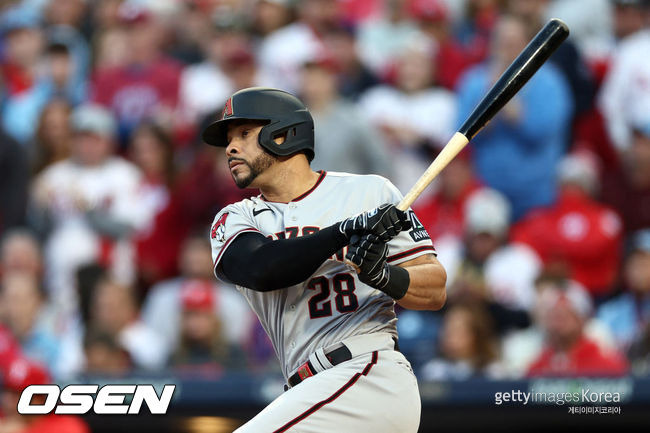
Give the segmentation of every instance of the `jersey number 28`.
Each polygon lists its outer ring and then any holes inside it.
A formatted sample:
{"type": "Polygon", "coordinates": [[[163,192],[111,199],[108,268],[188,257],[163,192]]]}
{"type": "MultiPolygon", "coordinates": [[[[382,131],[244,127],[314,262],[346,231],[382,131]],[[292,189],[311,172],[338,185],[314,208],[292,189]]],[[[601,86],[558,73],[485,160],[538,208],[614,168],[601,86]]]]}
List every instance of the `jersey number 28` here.
{"type": "Polygon", "coordinates": [[[330,298],[330,285],[336,294],[334,297],[334,302],[337,310],[341,313],[348,313],[354,311],[358,308],[358,300],[355,294],[355,284],[353,276],[348,273],[341,273],[336,275],[330,280],[323,276],[316,277],[309,281],[307,288],[316,292],[308,301],[310,317],[312,319],[332,316],[332,307],[330,298]]]}

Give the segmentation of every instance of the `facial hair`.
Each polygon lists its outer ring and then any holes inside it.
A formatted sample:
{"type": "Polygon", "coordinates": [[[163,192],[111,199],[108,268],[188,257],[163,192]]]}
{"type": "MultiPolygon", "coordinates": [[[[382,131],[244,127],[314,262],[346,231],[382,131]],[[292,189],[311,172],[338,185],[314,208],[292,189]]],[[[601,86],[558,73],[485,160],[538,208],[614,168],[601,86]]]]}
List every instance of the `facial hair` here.
{"type": "Polygon", "coordinates": [[[243,178],[238,178],[232,175],[236,185],[241,189],[247,188],[252,183],[255,178],[276,162],[277,157],[266,152],[263,152],[250,163],[242,159],[234,158],[229,159],[229,163],[232,160],[240,161],[249,168],[249,172],[247,176],[243,178]]]}

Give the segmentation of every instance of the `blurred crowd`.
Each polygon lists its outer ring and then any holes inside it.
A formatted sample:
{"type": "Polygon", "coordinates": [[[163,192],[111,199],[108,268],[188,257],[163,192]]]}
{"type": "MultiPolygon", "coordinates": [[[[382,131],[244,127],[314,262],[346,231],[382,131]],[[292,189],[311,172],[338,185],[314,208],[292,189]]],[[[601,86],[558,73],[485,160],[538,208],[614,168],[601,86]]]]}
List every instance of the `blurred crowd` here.
{"type": "Polygon", "coordinates": [[[566,20],[572,36],[439,177],[413,207],[431,236],[448,275],[448,303],[440,313],[398,310],[400,345],[421,379],[512,378],[543,376],[649,375],[650,369],[650,1],[634,0],[2,0],[0,18],[0,366],[9,385],[17,360],[39,365],[56,380],[172,369],[180,374],[217,378],[231,370],[279,372],[274,350],[242,296],[214,278],[208,234],[210,221],[220,208],[257,192],[234,187],[222,150],[202,144],[199,133],[220,111],[226,98],[237,89],[257,85],[286,89],[302,97],[315,118],[316,152],[313,169],[384,174],[405,193],[486,92],[550,16],[566,20]]]}

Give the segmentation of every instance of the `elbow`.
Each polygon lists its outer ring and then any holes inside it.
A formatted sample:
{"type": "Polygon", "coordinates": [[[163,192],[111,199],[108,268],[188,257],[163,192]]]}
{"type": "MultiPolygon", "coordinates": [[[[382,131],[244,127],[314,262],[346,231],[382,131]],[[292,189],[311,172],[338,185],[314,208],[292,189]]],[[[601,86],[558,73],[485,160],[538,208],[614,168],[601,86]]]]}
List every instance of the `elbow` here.
{"type": "Polygon", "coordinates": [[[439,310],[443,308],[446,302],[447,298],[446,289],[444,285],[440,288],[436,288],[433,292],[429,302],[429,310],[434,311],[439,310]]]}

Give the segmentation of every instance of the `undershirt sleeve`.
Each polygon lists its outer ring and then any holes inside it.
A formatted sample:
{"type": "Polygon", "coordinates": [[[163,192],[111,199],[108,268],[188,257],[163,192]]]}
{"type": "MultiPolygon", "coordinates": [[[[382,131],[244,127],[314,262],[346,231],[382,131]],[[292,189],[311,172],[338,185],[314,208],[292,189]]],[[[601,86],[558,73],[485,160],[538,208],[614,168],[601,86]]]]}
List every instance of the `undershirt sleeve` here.
{"type": "Polygon", "coordinates": [[[313,234],[296,238],[272,240],[257,232],[243,233],[235,238],[225,251],[216,269],[216,274],[220,279],[257,291],[265,292],[291,286],[303,282],[319,268],[322,264],[326,260],[347,244],[346,237],[339,231],[337,226],[333,225],[325,228],[313,234]]]}

